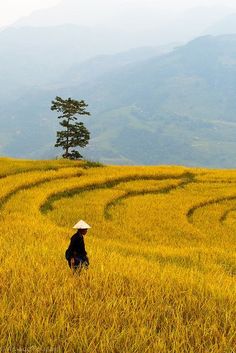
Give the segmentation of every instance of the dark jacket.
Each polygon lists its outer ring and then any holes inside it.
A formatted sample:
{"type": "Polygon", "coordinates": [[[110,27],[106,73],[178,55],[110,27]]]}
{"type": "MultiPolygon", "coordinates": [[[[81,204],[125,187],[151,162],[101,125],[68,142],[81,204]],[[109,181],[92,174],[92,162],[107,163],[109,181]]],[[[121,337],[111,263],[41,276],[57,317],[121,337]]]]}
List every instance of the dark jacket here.
{"type": "Polygon", "coordinates": [[[65,255],[67,260],[69,261],[72,257],[78,257],[86,261],[88,260],[87,253],[85,249],[84,239],[83,235],[81,235],[79,231],[78,232],[74,234],[71,238],[71,240],[68,248],[65,255]]]}

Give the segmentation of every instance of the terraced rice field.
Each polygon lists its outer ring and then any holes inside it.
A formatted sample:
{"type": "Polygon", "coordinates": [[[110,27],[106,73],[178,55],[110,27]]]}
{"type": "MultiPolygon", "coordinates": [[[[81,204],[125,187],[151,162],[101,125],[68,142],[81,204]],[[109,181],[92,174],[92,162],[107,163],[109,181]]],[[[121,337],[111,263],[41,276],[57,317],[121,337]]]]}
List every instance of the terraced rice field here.
{"type": "Polygon", "coordinates": [[[19,161],[1,158],[0,163],[0,224],[1,228],[0,247],[0,318],[0,352],[114,353],[168,352],[185,353],[234,353],[236,349],[236,171],[197,169],[181,167],[110,167],[90,168],[83,162],[55,161],[19,161]],[[64,257],[64,253],[74,232],[72,227],[79,219],[83,219],[93,227],[85,237],[86,247],[91,263],[88,271],[84,270],[79,276],[71,272],[64,257]]]}

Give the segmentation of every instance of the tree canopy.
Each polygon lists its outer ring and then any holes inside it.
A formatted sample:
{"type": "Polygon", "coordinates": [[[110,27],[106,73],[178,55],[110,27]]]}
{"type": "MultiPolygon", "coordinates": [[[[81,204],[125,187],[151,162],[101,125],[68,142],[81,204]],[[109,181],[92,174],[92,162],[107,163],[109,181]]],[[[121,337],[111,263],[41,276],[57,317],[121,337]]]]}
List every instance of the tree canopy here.
{"type": "Polygon", "coordinates": [[[56,142],[55,147],[61,147],[65,151],[61,157],[75,160],[73,159],[80,159],[84,157],[76,149],[70,150],[72,148],[79,147],[84,148],[88,144],[90,137],[90,133],[84,125],[83,122],[77,122],[77,115],[91,115],[86,109],[88,105],[87,105],[83,99],[79,101],[71,98],[65,99],[58,96],[52,101],[51,110],[56,111],[61,114],[57,118],[61,120],[60,124],[64,129],[60,131],[57,131],[57,138],[56,142]]]}

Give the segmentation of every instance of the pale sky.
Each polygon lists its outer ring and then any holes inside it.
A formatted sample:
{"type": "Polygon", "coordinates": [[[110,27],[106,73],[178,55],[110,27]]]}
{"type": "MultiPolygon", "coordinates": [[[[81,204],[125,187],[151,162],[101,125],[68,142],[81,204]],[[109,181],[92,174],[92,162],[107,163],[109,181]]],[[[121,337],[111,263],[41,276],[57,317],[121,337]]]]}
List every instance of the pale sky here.
{"type": "MultiPolygon", "coordinates": [[[[23,16],[29,15],[32,11],[43,8],[52,6],[57,4],[63,0],[61,0],[0,0],[0,27],[12,24],[17,20],[23,16]]],[[[225,7],[228,7],[236,9],[236,0],[109,0],[110,7],[113,2],[115,8],[115,4],[124,3],[130,3],[134,6],[143,5],[147,7],[149,3],[153,5],[154,4],[159,8],[171,8],[180,10],[181,9],[187,9],[192,7],[203,6],[208,7],[221,5],[225,7]]],[[[86,0],[64,0],[68,2],[73,1],[81,2],[86,3],[86,0]]],[[[101,0],[93,0],[98,5],[101,0]]]]}
{"type": "Polygon", "coordinates": [[[14,22],[21,17],[29,15],[32,11],[42,8],[50,7],[60,2],[60,0],[0,0],[0,26],[3,26],[8,25],[14,22]]]}

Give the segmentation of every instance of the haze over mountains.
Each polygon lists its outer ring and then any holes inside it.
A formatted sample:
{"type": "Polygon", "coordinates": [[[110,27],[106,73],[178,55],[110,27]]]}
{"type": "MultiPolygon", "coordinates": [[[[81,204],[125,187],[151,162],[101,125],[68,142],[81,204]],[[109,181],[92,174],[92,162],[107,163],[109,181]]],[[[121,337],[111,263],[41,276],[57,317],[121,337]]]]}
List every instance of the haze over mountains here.
{"type": "MultiPolygon", "coordinates": [[[[160,9],[153,1],[149,0],[142,2],[122,0],[102,0],[98,1],[90,0],[64,0],[54,7],[33,12],[32,14],[16,22],[15,26],[49,27],[58,26],[69,24],[79,25],[84,27],[99,40],[108,29],[115,38],[118,46],[115,52],[140,46],[155,45],[163,45],[175,42],[185,42],[204,33],[211,34],[208,28],[219,22],[232,13],[232,9],[222,6],[200,7],[184,10],[167,8],[160,9]],[[119,32],[119,41],[116,40],[119,32]]],[[[109,52],[113,51],[112,47],[109,52]]]]}
{"type": "Polygon", "coordinates": [[[218,21],[211,26],[206,29],[205,34],[219,35],[223,34],[234,33],[235,35],[236,31],[236,13],[233,13],[218,21]]]}
{"type": "Polygon", "coordinates": [[[235,18],[231,10],[224,8],[205,9],[201,8],[191,10],[182,14],[174,11],[168,15],[155,12],[151,4],[145,8],[147,16],[139,17],[143,10],[120,2],[120,7],[104,13],[104,6],[108,8],[110,3],[104,0],[95,20],[89,17],[92,0],[83,3],[82,11],[78,14],[78,1],[68,0],[54,8],[36,12],[0,33],[0,75],[1,79],[0,94],[0,154],[31,158],[44,158],[53,157],[59,153],[53,148],[58,123],[56,117],[50,110],[50,102],[57,95],[79,99],[85,99],[93,116],[85,119],[86,125],[91,132],[91,140],[89,146],[81,152],[87,157],[108,163],[131,164],[176,164],[199,165],[215,167],[236,167],[236,156],[234,152],[236,147],[236,33],[236,27],[231,19],[235,18]],[[130,22],[131,15],[136,16],[139,21],[130,22]],[[221,34],[214,37],[200,34],[221,34]]]}

